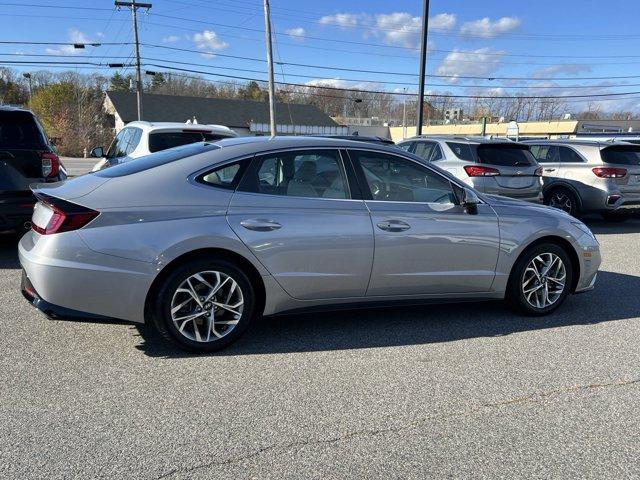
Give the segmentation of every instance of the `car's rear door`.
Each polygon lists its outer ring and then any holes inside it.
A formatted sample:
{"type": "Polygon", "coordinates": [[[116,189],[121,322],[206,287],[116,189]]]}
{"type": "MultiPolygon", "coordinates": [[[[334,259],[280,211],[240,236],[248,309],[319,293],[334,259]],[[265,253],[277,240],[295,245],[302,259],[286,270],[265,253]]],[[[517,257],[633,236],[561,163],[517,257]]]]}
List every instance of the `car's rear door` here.
{"type": "Polygon", "coordinates": [[[530,151],[528,146],[515,143],[489,143],[478,145],[477,150],[478,161],[482,165],[496,170],[499,174],[492,176],[487,176],[485,184],[485,192],[495,194],[529,198],[537,196],[541,190],[541,186],[539,166],[530,151]]]}
{"type": "Polygon", "coordinates": [[[350,187],[348,178],[353,177],[348,162],[344,161],[338,149],[309,148],[282,151],[256,156],[245,174],[229,205],[228,220],[232,228],[288,294],[297,299],[319,299],[364,296],[370,275],[373,258],[373,234],[369,213],[363,201],[350,187]]]}
{"type": "Polygon", "coordinates": [[[497,216],[489,205],[479,204],[477,214],[469,214],[459,203],[456,189],[448,178],[420,163],[397,155],[376,151],[350,149],[349,153],[358,174],[366,204],[370,211],[375,237],[375,250],[374,263],[367,295],[372,296],[470,293],[490,291],[494,277],[500,242],[497,216]]]}

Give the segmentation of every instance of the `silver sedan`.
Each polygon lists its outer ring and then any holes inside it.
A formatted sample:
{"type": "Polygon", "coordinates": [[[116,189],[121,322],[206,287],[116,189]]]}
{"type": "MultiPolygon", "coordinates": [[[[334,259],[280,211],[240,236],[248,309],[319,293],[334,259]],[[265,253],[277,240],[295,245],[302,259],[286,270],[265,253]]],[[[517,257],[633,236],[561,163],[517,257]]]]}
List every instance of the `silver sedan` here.
{"type": "Polygon", "coordinates": [[[191,351],[204,352],[220,349],[238,338],[256,317],[300,310],[411,302],[505,299],[521,313],[544,315],[557,309],[568,294],[592,290],[600,262],[599,243],[585,224],[559,210],[475,192],[453,176],[411,154],[395,148],[328,138],[234,138],[213,144],[201,143],[171,149],[65,182],[36,186],[37,203],[32,220],[33,228],[20,240],[19,253],[23,271],[22,293],[48,316],[59,318],[103,317],[153,323],[166,338],[191,351]]]}

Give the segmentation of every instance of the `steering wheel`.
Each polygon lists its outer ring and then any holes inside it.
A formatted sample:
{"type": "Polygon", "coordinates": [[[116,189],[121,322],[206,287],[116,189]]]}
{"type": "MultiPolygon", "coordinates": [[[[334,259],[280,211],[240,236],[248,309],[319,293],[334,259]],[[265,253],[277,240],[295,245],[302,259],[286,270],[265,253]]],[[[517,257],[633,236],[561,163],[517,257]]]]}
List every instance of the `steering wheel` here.
{"type": "Polygon", "coordinates": [[[372,196],[375,200],[381,199],[383,190],[383,185],[378,181],[373,181],[369,184],[372,196]]]}

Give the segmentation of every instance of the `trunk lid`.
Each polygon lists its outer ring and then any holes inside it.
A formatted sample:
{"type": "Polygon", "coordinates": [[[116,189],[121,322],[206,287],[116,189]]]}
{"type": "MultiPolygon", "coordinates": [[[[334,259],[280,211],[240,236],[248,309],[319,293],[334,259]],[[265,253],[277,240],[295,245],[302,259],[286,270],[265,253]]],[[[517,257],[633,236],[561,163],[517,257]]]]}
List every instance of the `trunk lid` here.
{"type": "Polygon", "coordinates": [[[72,179],[53,183],[39,183],[31,185],[31,190],[35,193],[39,193],[64,200],[70,200],[82,197],[92,192],[109,181],[109,178],[99,177],[94,174],[86,174],[72,179]]]}

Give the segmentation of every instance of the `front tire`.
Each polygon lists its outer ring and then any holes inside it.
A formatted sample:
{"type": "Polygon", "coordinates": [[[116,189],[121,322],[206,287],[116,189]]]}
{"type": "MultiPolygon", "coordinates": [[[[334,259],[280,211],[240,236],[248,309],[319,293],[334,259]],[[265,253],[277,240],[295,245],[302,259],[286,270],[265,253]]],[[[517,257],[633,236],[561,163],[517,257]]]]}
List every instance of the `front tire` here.
{"type": "Polygon", "coordinates": [[[556,244],[546,243],[536,246],[524,252],[515,263],[509,280],[506,298],[509,304],[517,311],[526,315],[535,316],[541,316],[551,313],[561,305],[569,294],[573,278],[573,269],[571,261],[565,250],[556,244]]]}
{"type": "Polygon", "coordinates": [[[167,339],[187,351],[198,353],[207,353],[219,350],[229,345],[241,336],[254,318],[256,311],[255,290],[250,280],[242,270],[226,260],[208,259],[201,258],[187,261],[171,272],[160,287],[152,305],[154,323],[159,332],[167,339]]]}

